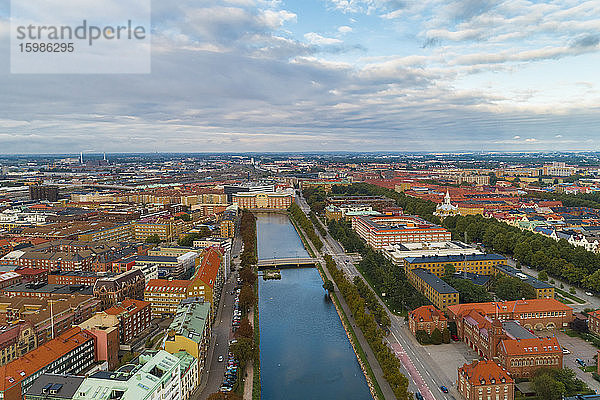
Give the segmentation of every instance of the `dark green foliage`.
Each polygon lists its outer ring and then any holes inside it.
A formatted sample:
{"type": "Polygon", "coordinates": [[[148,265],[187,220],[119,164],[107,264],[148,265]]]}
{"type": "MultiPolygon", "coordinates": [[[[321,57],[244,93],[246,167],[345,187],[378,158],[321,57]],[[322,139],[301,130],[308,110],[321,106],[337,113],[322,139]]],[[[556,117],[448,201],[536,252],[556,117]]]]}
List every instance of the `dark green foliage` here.
{"type": "Polygon", "coordinates": [[[492,301],[493,299],[484,287],[476,285],[468,280],[458,278],[450,277],[444,277],[444,281],[456,289],[459,293],[459,299],[461,303],[466,303],[485,302],[492,301]]]}
{"type": "Polygon", "coordinates": [[[323,244],[321,240],[318,236],[315,231],[312,223],[296,203],[292,203],[288,210],[292,219],[302,228],[307,235],[310,240],[317,249],[317,250],[321,250],[323,244]]]}
{"type": "Polygon", "coordinates": [[[146,243],[153,244],[160,244],[161,242],[161,240],[158,234],[152,234],[154,235],[149,235],[145,240],[146,243]]]}
{"type": "Polygon", "coordinates": [[[426,331],[422,330],[418,330],[415,332],[415,336],[418,342],[423,345],[431,344],[431,338],[429,334],[426,331]]]}
{"type": "Polygon", "coordinates": [[[447,344],[450,343],[451,339],[451,334],[449,329],[445,328],[442,332],[442,339],[443,343],[447,344]]]}
{"type": "Polygon", "coordinates": [[[504,300],[512,301],[524,298],[527,299],[533,299],[537,297],[533,287],[519,279],[502,275],[499,275],[494,278],[494,282],[492,286],[493,290],[498,297],[504,300]]]}
{"type": "Polygon", "coordinates": [[[590,390],[584,382],[576,378],[574,371],[568,368],[560,369],[553,369],[543,368],[536,371],[532,380],[537,395],[540,399],[557,400],[562,399],[562,396],[571,396],[582,393],[586,393],[590,390]]]}
{"type": "Polygon", "coordinates": [[[436,328],[432,331],[431,336],[431,343],[435,345],[438,345],[442,343],[442,339],[443,340],[441,331],[437,328],[436,328]]]}

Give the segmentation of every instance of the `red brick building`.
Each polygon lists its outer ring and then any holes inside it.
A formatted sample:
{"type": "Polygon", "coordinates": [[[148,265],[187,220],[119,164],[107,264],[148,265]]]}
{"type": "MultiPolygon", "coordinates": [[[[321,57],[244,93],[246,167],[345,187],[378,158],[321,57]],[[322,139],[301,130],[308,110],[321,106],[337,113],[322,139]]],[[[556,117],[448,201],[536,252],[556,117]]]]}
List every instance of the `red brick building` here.
{"type": "Polygon", "coordinates": [[[469,303],[453,305],[448,307],[448,311],[450,319],[454,320],[458,325],[464,315],[468,314],[472,310],[477,310],[483,315],[502,320],[517,320],[524,328],[533,330],[550,329],[559,329],[568,327],[570,322],[574,319],[572,308],[554,299],[530,299],[528,300],[523,300],[499,302],[475,303],[469,303]]]}
{"type": "Polygon", "coordinates": [[[498,358],[500,362],[510,373],[513,377],[531,377],[536,369],[543,368],[553,368],[562,369],[563,361],[563,353],[556,337],[550,337],[548,338],[535,338],[515,340],[502,340],[498,347],[498,358]]]}
{"type": "Polygon", "coordinates": [[[458,392],[467,400],[514,400],[514,380],[506,370],[493,361],[474,361],[473,363],[464,365],[458,369],[458,392]]]}
{"type": "Polygon", "coordinates": [[[71,285],[78,284],[82,284],[88,286],[93,286],[98,278],[99,278],[97,274],[93,272],[81,271],[66,271],[62,272],[53,272],[48,275],[48,283],[53,284],[67,284],[71,285]]]}
{"type": "Polygon", "coordinates": [[[588,318],[587,322],[589,331],[592,333],[600,336],[600,310],[598,310],[588,313],[588,318]]]}
{"type": "Polygon", "coordinates": [[[425,306],[422,306],[410,312],[408,316],[409,322],[409,327],[414,336],[418,330],[422,330],[426,332],[430,335],[436,328],[442,331],[447,328],[447,319],[442,312],[432,305],[425,306]]]}
{"type": "Polygon", "coordinates": [[[19,268],[14,271],[19,273],[22,277],[22,283],[48,283],[48,269],[32,268],[19,268]]]}
{"type": "Polygon", "coordinates": [[[126,299],[119,304],[104,311],[109,315],[115,315],[119,320],[119,327],[121,343],[127,343],[132,339],[139,335],[150,326],[151,318],[151,306],[149,302],[131,299],[126,299]]]}

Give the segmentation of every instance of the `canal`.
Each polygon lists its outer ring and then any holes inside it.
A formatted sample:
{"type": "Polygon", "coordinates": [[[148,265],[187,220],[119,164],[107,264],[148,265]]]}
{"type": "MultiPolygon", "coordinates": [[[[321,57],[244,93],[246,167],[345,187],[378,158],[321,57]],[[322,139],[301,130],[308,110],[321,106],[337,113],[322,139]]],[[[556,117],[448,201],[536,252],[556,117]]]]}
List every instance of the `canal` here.
{"type": "MultiPolygon", "coordinates": [[[[259,278],[259,303],[261,382],[262,399],[372,399],[366,381],[332,302],[326,297],[318,271],[314,268],[294,268],[281,270],[282,279],[265,281],[259,278]]],[[[257,214],[257,227],[259,259],[308,256],[299,237],[287,216],[279,214],[257,214]]]]}

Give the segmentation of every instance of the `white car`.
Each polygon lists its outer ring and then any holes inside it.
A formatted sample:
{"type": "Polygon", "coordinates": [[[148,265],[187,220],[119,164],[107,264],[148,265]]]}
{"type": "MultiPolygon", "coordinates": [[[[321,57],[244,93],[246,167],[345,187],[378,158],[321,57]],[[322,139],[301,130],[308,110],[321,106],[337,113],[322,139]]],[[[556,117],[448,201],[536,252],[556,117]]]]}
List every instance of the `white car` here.
{"type": "Polygon", "coordinates": [[[585,292],[586,295],[589,296],[593,296],[593,293],[589,292],[585,292]]]}
{"type": "Polygon", "coordinates": [[[563,350],[563,354],[570,354],[570,351],[566,348],[563,347],[562,352],[563,350]]]}

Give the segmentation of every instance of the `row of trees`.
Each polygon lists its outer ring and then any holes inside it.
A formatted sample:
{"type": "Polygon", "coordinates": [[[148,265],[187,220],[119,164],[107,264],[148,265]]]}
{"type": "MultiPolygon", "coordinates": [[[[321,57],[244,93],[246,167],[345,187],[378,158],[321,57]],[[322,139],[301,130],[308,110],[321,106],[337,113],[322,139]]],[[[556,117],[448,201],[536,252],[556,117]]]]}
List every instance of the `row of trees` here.
{"type": "Polygon", "coordinates": [[[288,210],[290,214],[292,219],[302,228],[307,235],[309,239],[313,244],[319,251],[322,249],[323,245],[322,241],[316,233],[313,226],[311,222],[301,209],[296,203],[292,203],[288,210]]]}
{"type": "Polygon", "coordinates": [[[353,282],[357,289],[361,297],[365,300],[366,306],[369,311],[374,317],[375,319],[382,328],[389,330],[391,323],[389,316],[385,309],[379,302],[375,294],[371,289],[359,276],[354,276],[353,282]]]}
{"type": "Polygon", "coordinates": [[[411,286],[403,270],[395,265],[381,254],[370,248],[352,229],[350,223],[341,220],[337,221],[329,221],[329,231],[332,236],[341,243],[345,250],[351,252],[359,252],[362,256],[362,261],[357,265],[363,274],[376,289],[380,293],[385,294],[384,298],[390,307],[397,310],[411,310],[429,303],[425,297],[411,286]]]}
{"type": "Polygon", "coordinates": [[[333,259],[330,255],[324,255],[326,266],[345,300],[348,305],[357,324],[363,333],[375,355],[384,373],[384,377],[391,387],[397,399],[406,400],[411,399],[413,395],[408,392],[408,380],[400,371],[401,364],[399,360],[384,342],[384,333],[377,323],[373,314],[369,312],[366,301],[361,295],[357,287],[351,282],[346,277],[342,271],[338,269],[333,259]]]}
{"type": "Polygon", "coordinates": [[[443,225],[450,230],[455,238],[462,238],[466,232],[467,240],[481,242],[490,250],[512,256],[522,264],[531,266],[533,268],[563,279],[568,282],[595,291],[600,291],[600,255],[588,251],[581,247],[575,247],[563,239],[558,241],[529,231],[522,231],[518,228],[492,218],[485,218],[480,215],[470,215],[468,216],[454,216],[445,218],[443,225]]]}
{"type": "Polygon", "coordinates": [[[241,255],[241,269],[239,275],[242,282],[239,299],[240,308],[244,316],[236,332],[237,343],[231,344],[230,349],[233,354],[240,363],[240,371],[245,371],[246,364],[258,357],[258,346],[255,345],[254,336],[254,330],[247,317],[247,313],[256,302],[256,295],[255,286],[257,282],[257,275],[255,271],[255,266],[257,262],[256,247],[256,218],[250,211],[242,211],[240,227],[240,232],[244,246],[244,250],[241,255]]]}
{"type": "Polygon", "coordinates": [[[322,237],[326,237],[327,232],[325,228],[323,227],[318,218],[318,217],[314,211],[311,211],[309,214],[310,220],[320,233],[322,237]]]}
{"type": "Polygon", "coordinates": [[[424,330],[418,330],[414,333],[416,338],[419,343],[425,345],[430,344],[439,345],[443,343],[447,344],[450,343],[451,338],[451,334],[448,328],[444,328],[441,332],[438,328],[435,328],[430,335],[424,330]]]}

